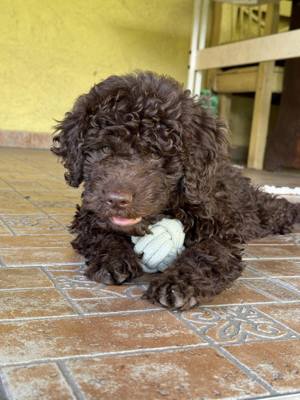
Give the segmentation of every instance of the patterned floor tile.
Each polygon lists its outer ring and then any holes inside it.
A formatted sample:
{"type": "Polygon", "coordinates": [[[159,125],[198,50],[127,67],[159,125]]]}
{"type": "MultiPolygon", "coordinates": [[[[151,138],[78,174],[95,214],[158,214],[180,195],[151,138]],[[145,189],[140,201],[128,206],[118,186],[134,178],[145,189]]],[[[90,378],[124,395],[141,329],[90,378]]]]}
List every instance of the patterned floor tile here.
{"type": "Polygon", "coordinates": [[[292,244],[287,246],[281,245],[268,246],[260,245],[255,245],[247,246],[247,251],[246,249],[247,254],[251,257],[274,258],[274,259],[279,258],[299,258],[300,260],[300,246],[298,245],[292,245],[292,244]]]}
{"type": "MultiPolygon", "coordinates": [[[[210,305],[231,304],[255,303],[260,302],[269,302],[273,300],[265,293],[256,292],[255,287],[247,287],[247,282],[244,280],[239,280],[230,287],[206,303],[210,305]]],[[[252,283],[252,279],[250,282],[252,283]]]]}
{"type": "Polygon", "coordinates": [[[3,191],[1,190],[6,190],[10,191],[13,190],[10,185],[9,185],[4,181],[1,179],[0,180],[0,190],[3,191]]]}
{"type": "Polygon", "coordinates": [[[212,349],[192,349],[194,350],[166,353],[155,353],[139,355],[97,358],[82,360],[67,361],[66,366],[76,381],[78,386],[84,397],[88,400],[99,399],[108,400],[116,398],[137,400],[168,399],[180,400],[193,399],[213,399],[245,397],[266,394],[267,392],[258,384],[249,379],[245,374],[226,360],[212,349]]]}
{"type": "Polygon", "coordinates": [[[246,286],[254,289],[261,293],[263,293],[271,299],[276,300],[279,302],[284,301],[295,301],[300,300],[300,291],[299,293],[291,288],[288,288],[288,285],[284,286],[279,280],[273,279],[263,279],[259,280],[253,280],[245,282],[246,286]]]}
{"type": "Polygon", "coordinates": [[[77,300],[77,303],[85,314],[102,313],[110,313],[132,311],[142,311],[150,309],[152,310],[154,309],[161,310],[161,307],[153,305],[149,301],[143,300],[137,298],[133,299],[123,298],[106,298],[94,299],[96,298],[88,300],[77,300]]]}
{"type": "Polygon", "coordinates": [[[291,285],[295,288],[299,290],[300,292],[300,276],[298,277],[293,277],[280,279],[285,282],[286,282],[291,285]]]}
{"type": "Polygon", "coordinates": [[[56,220],[57,222],[61,224],[68,230],[72,222],[75,210],[75,208],[74,208],[70,210],[72,211],[65,212],[65,214],[59,214],[59,215],[56,213],[51,214],[52,218],[56,220]]]}
{"type": "Polygon", "coordinates": [[[58,247],[68,247],[73,237],[69,234],[54,235],[53,236],[49,235],[42,236],[38,235],[22,236],[4,237],[0,237],[0,249],[9,248],[17,248],[19,249],[41,247],[39,248],[58,247]]]}
{"type": "Polygon", "coordinates": [[[15,192],[11,191],[0,191],[0,215],[15,214],[22,214],[26,213],[31,214],[37,214],[42,212],[25,199],[19,194],[15,192]]]}
{"type": "Polygon", "coordinates": [[[300,261],[280,260],[263,260],[255,261],[248,261],[248,265],[253,268],[258,272],[263,273],[269,276],[287,276],[300,275],[300,261]]]}
{"type": "Polygon", "coordinates": [[[293,392],[300,391],[300,340],[290,340],[288,341],[284,341],[268,343],[253,343],[235,347],[236,346],[228,348],[228,351],[246,365],[257,373],[273,387],[278,393],[293,392]]]}
{"type": "Polygon", "coordinates": [[[8,391],[12,400],[58,400],[75,400],[75,397],[72,391],[66,382],[59,368],[53,363],[47,363],[49,364],[35,365],[30,365],[23,367],[7,367],[3,369],[4,380],[6,383],[8,391]]]}
{"type": "Polygon", "coordinates": [[[63,234],[67,234],[66,229],[61,225],[50,217],[44,214],[40,214],[39,210],[39,214],[27,215],[7,215],[1,216],[6,225],[17,235],[46,234],[44,235],[63,234]]]}
{"type": "MultiPolygon", "coordinates": [[[[88,280],[84,275],[84,260],[78,256],[70,246],[71,236],[66,228],[71,222],[76,204],[80,202],[81,190],[66,186],[63,168],[49,152],[0,148],[0,290],[0,362],[4,385],[7,390],[9,400],[64,399],[92,400],[102,398],[131,400],[137,398],[181,400],[192,399],[240,399],[267,397],[271,393],[300,392],[299,382],[300,294],[300,223],[290,235],[268,237],[250,243],[246,248],[247,266],[241,278],[230,288],[205,305],[183,313],[170,313],[140,298],[154,277],[146,274],[133,282],[121,286],[105,285],[88,280]]],[[[4,390],[0,384],[0,398],[4,390]]]]}
{"type": "Polygon", "coordinates": [[[77,266],[70,266],[70,268],[66,268],[65,266],[59,267],[47,267],[48,274],[50,275],[56,286],[65,291],[73,300],[92,299],[102,298],[113,299],[118,299],[122,298],[133,299],[140,298],[145,291],[148,285],[140,284],[134,284],[132,283],[120,285],[107,285],[90,280],[84,275],[85,265],[79,265],[77,266]]]}
{"type": "Polygon", "coordinates": [[[41,183],[36,182],[35,180],[31,181],[17,180],[11,180],[9,181],[10,185],[14,188],[14,190],[22,195],[27,195],[27,193],[36,192],[49,192],[49,189],[41,184],[41,183]]]}
{"type": "Polygon", "coordinates": [[[39,192],[33,193],[29,192],[26,197],[32,204],[48,214],[66,214],[71,216],[75,213],[75,209],[76,203],[73,199],[64,196],[64,192],[58,193],[56,194],[51,191],[49,195],[47,192],[39,192]]]}
{"type": "Polygon", "coordinates": [[[252,244],[257,244],[261,245],[268,244],[272,245],[283,244],[300,244],[300,234],[298,233],[289,233],[291,234],[281,235],[277,235],[269,236],[264,238],[253,240],[249,243],[252,244]]]}
{"type": "Polygon", "coordinates": [[[42,265],[60,264],[61,265],[68,263],[78,263],[83,261],[82,257],[81,257],[70,247],[46,247],[42,248],[38,247],[34,248],[24,248],[21,253],[19,248],[15,248],[5,249],[1,249],[1,253],[2,261],[6,266],[37,265],[37,266],[42,265]]]}
{"type": "Polygon", "coordinates": [[[113,298],[117,299],[120,298],[135,299],[142,296],[146,289],[146,285],[124,285],[118,286],[112,285],[108,286],[96,283],[88,285],[83,288],[77,283],[74,289],[65,290],[66,292],[72,299],[76,299],[80,300],[84,298],[86,299],[97,298],[113,298]]]}
{"type": "Polygon", "coordinates": [[[202,307],[196,310],[183,313],[182,318],[194,326],[201,335],[206,336],[218,343],[224,345],[240,345],[244,343],[269,340],[273,341],[292,338],[296,335],[289,329],[280,324],[275,322],[271,319],[252,306],[241,306],[215,307],[202,307]]]}
{"type": "Polygon", "coordinates": [[[10,236],[14,235],[13,234],[4,223],[0,220],[0,240],[2,240],[2,237],[10,236]]]}
{"type": "Polygon", "coordinates": [[[58,291],[50,288],[51,289],[41,289],[19,290],[14,291],[12,290],[0,290],[0,319],[30,318],[37,317],[44,317],[70,315],[75,314],[72,307],[58,291]]]}
{"type": "Polygon", "coordinates": [[[261,305],[255,307],[261,312],[265,313],[272,318],[284,324],[288,327],[294,330],[300,334],[300,303],[295,304],[288,304],[282,305],[278,304],[268,305],[261,305]]]}
{"type": "Polygon", "coordinates": [[[13,268],[15,269],[7,268],[0,268],[0,289],[17,289],[49,287],[53,287],[53,283],[51,281],[44,272],[37,268],[13,268]]]}
{"type": "Polygon", "coordinates": [[[131,350],[161,348],[200,344],[201,340],[198,336],[188,329],[168,312],[148,312],[146,313],[96,317],[96,316],[69,318],[54,320],[29,321],[5,323],[0,323],[0,364],[48,359],[70,356],[115,352],[131,350]]]}

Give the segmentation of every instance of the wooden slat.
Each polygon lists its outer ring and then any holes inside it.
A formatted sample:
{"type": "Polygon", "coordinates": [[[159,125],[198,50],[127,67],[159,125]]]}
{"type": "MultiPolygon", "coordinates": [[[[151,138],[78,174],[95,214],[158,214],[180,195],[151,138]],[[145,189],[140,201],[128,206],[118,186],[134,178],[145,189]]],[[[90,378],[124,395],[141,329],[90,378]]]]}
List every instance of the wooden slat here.
{"type": "Polygon", "coordinates": [[[257,5],[270,3],[279,2],[279,0],[214,0],[215,2],[219,2],[223,3],[224,2],[234,4],[242,5],[255,6],[257,5]]]}
{"type": "MultiPolygon", "coordinates": [[[[263,169],[264,157],[266,145],[271,106],[273,79],[273,73],[275,66],[275,61],[269,61],[260,63],[258,68],[257,83],[254,105],[252,125],[251,128],[247,165],[251,168],[263,169]]],[[[265,34],[273,34],[278,31],[279,19],[279,3],[274,4],[269,4],[267,9],[265,29],[265,34]]]]}
{"type": "Polygon", "coordinates": [[[263,167],[264,155],[266,143],[271,104],[272,88],[272,77],[273,63],[265,62],[260,64],[258,71],[257,86],[254,105],[253,118],[251,130],[247,165],[249,168],[262,169],[263,167]]]}
{"type": "MultiPolygon", "coordinates": [[[[258,70],[258,66],[253,67],[235,68],[222,72],[217,72],[212,85],[213,90],[218,93],[250,93],[256,91],[257,80],[258,70]]],[[[283,67],[275,67],[272,72],[272,85],[271,89],[273,93],[281,93],[283,85],[283,67]]]]}
{"type": "Polygon", "coordinates": [[[198,51],[197,58],[197,69],[201,70],[206,69],[226,67],[249,64],[260,62],[300,57],[300,29],[271,35],[262,37],[214,47],[208,48],[198,51]]]}

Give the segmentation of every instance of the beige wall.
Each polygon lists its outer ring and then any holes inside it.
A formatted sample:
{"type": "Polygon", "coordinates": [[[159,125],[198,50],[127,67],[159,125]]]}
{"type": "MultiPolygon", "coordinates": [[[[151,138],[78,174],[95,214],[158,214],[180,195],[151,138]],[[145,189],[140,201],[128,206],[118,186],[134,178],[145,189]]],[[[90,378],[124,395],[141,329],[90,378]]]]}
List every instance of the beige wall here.
{"type": "Polygon", "coordinates": [[[78,95],[89,90],[92,85],[111,74],[121,74],[137,69],[147,69],[169,74],[183,82],[186,78],[193,4],[191,0],[26,0],[1,0],[0,25],[0,86],[1,90],[0,113],[0,129],[39,132],[50,132],[54,123],[54,119],[60,119],[69,108],[78,95]]]}

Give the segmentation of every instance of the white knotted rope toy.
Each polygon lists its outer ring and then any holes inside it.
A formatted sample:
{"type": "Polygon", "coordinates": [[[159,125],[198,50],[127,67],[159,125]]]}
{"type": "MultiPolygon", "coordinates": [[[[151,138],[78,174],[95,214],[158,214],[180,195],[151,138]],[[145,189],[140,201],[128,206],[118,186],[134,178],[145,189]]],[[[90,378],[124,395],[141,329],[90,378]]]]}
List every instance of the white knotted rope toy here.
{"type": "Polygon", "coordinates": [[[171,263],[184,249],[183,242],[184,244],[185,235],[182,223],[176,219],[169,219],[165,218],[155,224],[148,226],[152,233],[141,237],[133,236],[130,238],[134,244],[134,251],[139,255],[143,254],[142,259],[142,267],[145,272],[150,273],[161,272],[165,270],[171,263]]]}

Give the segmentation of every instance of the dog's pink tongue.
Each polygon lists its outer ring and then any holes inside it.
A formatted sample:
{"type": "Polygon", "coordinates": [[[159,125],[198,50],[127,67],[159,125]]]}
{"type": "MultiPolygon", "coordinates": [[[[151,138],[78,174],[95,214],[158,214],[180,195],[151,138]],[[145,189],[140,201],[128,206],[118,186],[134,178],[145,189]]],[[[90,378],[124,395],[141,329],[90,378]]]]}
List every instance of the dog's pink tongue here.
{"type": "Polygon", "coordinates": [[[134,219],[129,219],[121,217],[112,217],[111,219],[114,224],[123,226],[132,225],[139,223],[141,221],[141,217],[134,219]]]}

